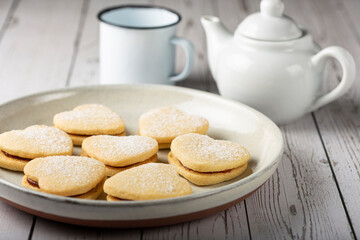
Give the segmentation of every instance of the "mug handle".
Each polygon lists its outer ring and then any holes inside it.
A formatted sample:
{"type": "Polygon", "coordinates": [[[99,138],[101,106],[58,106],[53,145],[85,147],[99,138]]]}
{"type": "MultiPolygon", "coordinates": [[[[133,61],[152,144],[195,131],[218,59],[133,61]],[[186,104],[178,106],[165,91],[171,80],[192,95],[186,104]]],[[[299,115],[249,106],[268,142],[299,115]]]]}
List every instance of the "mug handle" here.
{"type": "Polygon", "coordinates": [[[313,111],[331,102],[345,94],[350,88],[354,84],[355,78],[355,63],[353,58],[348,51],[343,48],[337,46],[333,46],[324,49],[311,58],[312,65],[316,68],[323,66],[324,62],[330,58],[335,58],[339,62],[341,66],[343,71],[343,75],[340,84],[328,93],[322,96],[315,100],[315,101],[310,108],[309,111],[313,111]]]}
{"type": "Polygon", "coordinates": [[[178,74],[171,76],[170,76],[169,80],[175,82],[180,81],[186,78],[190,73],[192,69],[194,62],[194,48],[192,44],[189,40],[183,38],[175,37],[170,40],[170,41],[172,44],[177,45],[184,49],[185,53],[186,61],[186,63],[183,70],[178,74]]]}

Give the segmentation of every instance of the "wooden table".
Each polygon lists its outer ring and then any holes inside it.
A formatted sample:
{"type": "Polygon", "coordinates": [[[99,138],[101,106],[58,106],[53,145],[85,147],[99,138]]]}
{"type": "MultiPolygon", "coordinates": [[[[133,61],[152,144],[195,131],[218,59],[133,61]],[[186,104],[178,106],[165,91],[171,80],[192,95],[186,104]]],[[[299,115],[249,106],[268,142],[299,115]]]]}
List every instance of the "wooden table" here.
{"type": "MultiPolygon", "coordinates": [[[[285,154],[277,171],[257,192],[245,201],[225,211],[202,220],[158,228],[140,229],[101,229],[80,227],[50,221],[24,213],[0,201],[0,239],[39,239],[64,238],[105,239],[113,238],[138,239],[310,239],[355,239],[360,236],[360,83],[357,74],[357,82],[350,92],[339,100],[291,124],[281,127],[286,141],[285,154]]],[[[98,23],[95,16],[101,8],[126,2],[114,0],[109,1],[69,0],[56,1],[38,0],[0,0],[0,103],[25,95],[56,88],[98,83],[98,23]]],[[[202,14],[218,15],[232,31],[245,16],[259,10],[259,1],[249,0],[218,0],[211,1],[191,0],[181,1],[151,0],[134,2],[164,5],[179,11],[183,18],[178,30],[179,35],[191,39],[196,49],[196,63],[192,75],[179,85],[217,93],[217,89],[208,68],[204,33],[200,25],[199,19],[202,14]]],[[[360,63],[360,0],[285,0],[286,13],[291,16],[301,25],[309,29],[318,43],[324,47],[336,44],[347,48],[355,58],[358,67],[360,63]]],[[[331,62],[326,87],[329,89],[337,84],[341,75],[340,68],[337,63],[331,62]]],[[[179,61],[178,69],[184,62],[179,61]]],[[[179,52],[179,60],[184,56],[179,52]]]]}

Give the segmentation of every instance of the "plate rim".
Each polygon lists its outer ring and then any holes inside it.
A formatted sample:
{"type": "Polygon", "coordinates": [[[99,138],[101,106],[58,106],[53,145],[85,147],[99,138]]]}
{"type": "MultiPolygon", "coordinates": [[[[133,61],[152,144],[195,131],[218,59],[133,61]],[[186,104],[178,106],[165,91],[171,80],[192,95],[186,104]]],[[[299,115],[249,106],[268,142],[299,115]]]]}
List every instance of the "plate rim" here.
{"type": "MultiPolygon", "coordinates": [[[[189,94],[199,96],[199,94],[205,97],[213,98],[217,101],[220,101],[238,108],[239,107],[244,108],[256,114],[275,130],[276,135],[280,142],[280,147],[272,163],[260,170],[244,178],[230,184],[202,192],[173,198],[150,200],[109,202],[105,200],[95,200],[79,199],[61,196],[30,190],[7,181],[0,177],[0,184],[2,184],[22,192],[52,201],[64,202],[74,204],[80,204],[86,206],[94,206],[111,207],[118,206],[143,207],[166,204],[173,204],[190,200],[194,198],[199,199],[208,197],[217,194],[228,191],[234,188],[251,182],[275,166],[276,166],[274,172],[282,158],[284,150],[284,138],[282,133],[278,126],[269,118],[267,116],[255,109],[242,103],[226,98],[216,94],[186,87],[149,84],[109,84],[105,85],[93,85],[69,87],[53,89],[54,90],[43,91],[17,98],[11,100],[0,104],[0,113],[5,106],[29,99],[52,94],[63,93],[74,91],[95,90],[118,88],[136,88],[141,89],[146,88],[169,89],[174,91],[178,91],[189,94]]],[[[0,193],[1,197],[4,195],[0,193]]]]}

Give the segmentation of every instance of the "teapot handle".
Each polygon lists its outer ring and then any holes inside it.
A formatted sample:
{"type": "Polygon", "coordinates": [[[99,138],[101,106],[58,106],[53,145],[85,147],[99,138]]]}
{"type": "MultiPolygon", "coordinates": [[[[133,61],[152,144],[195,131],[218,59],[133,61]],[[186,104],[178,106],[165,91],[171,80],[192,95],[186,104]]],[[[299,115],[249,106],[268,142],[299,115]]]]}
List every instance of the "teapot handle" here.
{"type": "Polygon", "coordinates": [[[308,112],[313,111],[331,102],[340,97],[347,92],[354,83],[355,77],[355,63],[353,58],[348,51],[343,48],[336,46],[332,46],[322,50],[311,58],[311,62],[315,68],[322,66],[330,57],[335,58],[339,62],[341,66],[343,71],[343,75],[340,84],[328,93],[316,99],[310,108],[308,112]]]}

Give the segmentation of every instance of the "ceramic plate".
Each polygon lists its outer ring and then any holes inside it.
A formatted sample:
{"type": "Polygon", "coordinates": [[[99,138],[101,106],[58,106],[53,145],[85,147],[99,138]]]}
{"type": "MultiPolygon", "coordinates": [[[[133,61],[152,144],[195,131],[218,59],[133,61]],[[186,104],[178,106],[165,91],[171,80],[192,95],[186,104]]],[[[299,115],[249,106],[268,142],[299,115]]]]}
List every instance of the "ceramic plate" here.
{"type": "MultiPolygon", "coordinates": [[[[210,124],[208,135],[214,138],[234,141],[246,147],[252,155],[247,171],[236,179],[212,186],[202,187],[192,185],[193,194],[186,196],[163,200],[139,201],[107,202],[103,200],[83,200],[57,196],[30,190],[21,187],[22,173],[0,169],[0,198],[12,205],[24,211],[49,219],[82,225],[110,227],[140,227],[164,225],[193,220],[211,215],[223,210],[244,199],[257,189],[274,173],[283,153],[283,139],[279,128],[270,120],[262,114],[249,107],[233,101],[227,100],[217,95],[195,90],[177,87],[153,85],[109,85],[105,86],[78,87],[42,93],[15,100],[0,106],[0,132],[16,129],[21,129],[34,124],[44,124],[51,125],[54,114],[71,109],[78,105],[88,103],[99,103],[109,107],[118,112],[125,122],[128,136],[138,132],[137,124],[139,116],[149,109],[162,106],[172,106],[189,113],[201,115],[209,120],[210,124]]],[[[159,160],[167,163],[166,156],[168,151],[159,151],[159,160]]],[[[78,154],[80,149],[75,147],[74,154],[78,154]]]]}

